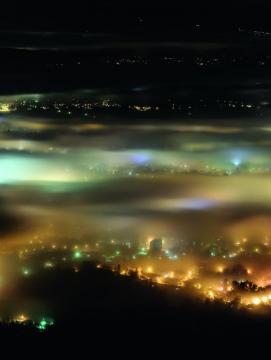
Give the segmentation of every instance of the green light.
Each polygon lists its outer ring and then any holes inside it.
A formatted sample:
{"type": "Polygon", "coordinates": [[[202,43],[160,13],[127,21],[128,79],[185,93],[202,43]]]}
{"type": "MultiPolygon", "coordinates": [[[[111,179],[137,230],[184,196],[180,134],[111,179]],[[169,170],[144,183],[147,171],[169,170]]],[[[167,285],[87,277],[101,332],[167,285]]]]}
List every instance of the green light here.
{"type": "Polygon", "coordinates": [[[76,258],[80,258],[81,256],[81,252],[80,251],[76,251],[74,254],[75,259],[76,258]]]}
{"type": "Polygon", "coordinates": [[[117,256],[120,255],[120,251],[116,251],[116,254],[117,256]]]}
{"type": "Polygon", "coordinates": [[[54,325],[54,321],[50,319],[47,319],[43,318],[37,325],[37,327],[38,329],[43,331],[47,329],[48,326],[50,326],[54,325]]]}
{"type": "Polygon", "coordinates": [[[44,330],[46,329],[47,323],[45,320],[44,320],[40,321],[40,322],[38,326],[39,329],[44,330]]]}
{"type": "Polygon", "coordinates": [[[137,253],[140,255],[146,256],[147,254],[146,249],[145,248],[141,248],[139,252],[137,253]]]}

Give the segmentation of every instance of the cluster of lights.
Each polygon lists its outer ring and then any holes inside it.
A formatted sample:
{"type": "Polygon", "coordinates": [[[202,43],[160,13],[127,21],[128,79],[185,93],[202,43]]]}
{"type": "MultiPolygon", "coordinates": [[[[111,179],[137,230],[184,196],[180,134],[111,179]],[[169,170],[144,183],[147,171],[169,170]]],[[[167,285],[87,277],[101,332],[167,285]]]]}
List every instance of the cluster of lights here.
{"type": "MultiPolygon", "coordinates": [[[[155,284],[160,284],[164,286],[174,284],[177,289],[188,286],[194,288],[203,297],[213,300],[218,299],[226,303],[232,301],[237,294],[235,288],[231,285],[230,281],[224,281],[219,284],[216,283],[218,275],[224,275],[227,268],[225,259],[220,264],[214,259],[215,264],[211,272],[216,276],[215,281],[206,281],[200,278],[199,271],[196,267],[187,269],[184,273],[171,271],[159,273],[159,269],[154,269],[154,262],[148,264],[142,265],[142,268],[137,268],[133,262],[133,267],[125,266],[122,261],[125,261],[125,253],[121,246],[123,245],[111,239],[111,244],[115,245],[111,256],[112,264],[110,268],[115,271],[124,276],[130,276],[136,272],[139,279],[145,281],[150,280],[155,284]],[[114,257],[117,264],[121,260],[115,258],[122,256],[121,267],[113,264],[114,257]]],[[[49,245],[49,249],[63,249],[72,251],[72,256],[64,258],[71,261],[74,260],[73,267],[75,272],[79,272],[78,261],[84,256],[84,258],[88,257],[88,253],[89,245],[87,244],[83,246],[79,245],[63,246],[57,246],[54,243],[49,245]]],[[[240,305],[271,305],[271,296],[261,295],[253,296],[247,293],[240,296],[240,305]]],[[[132,256],[135,261],[137,255],[149,255],[148,247],[146,245],[135,250],[137,254],[132,256]]],[[[161,254],[166,259],[170,259],[174,255],[170,250],[166,249],[161,252],[157,258],[162,259],[161,254]]],[[[52,268],[56,265],[55,258],[53,263],[49,258],[43,265],[44,268],[52,268]]],[[[24,267],[20,269],[23,276],[28,277],[32,272],[29,267],[24,267]]],[[[233,243],[233,245],[239,247],[247,242],[247,238],[242,238],[233,243]]],[[[32,253],[31,248],[27,249],[27,251],[19,252],[19,256],[32,253]]],[[[245,268],[247,276],[253,273],[251,268],[245,268]]],[[[230,258],[237,256],[238,252],[227,255],[230,258]]],[[[96,268],[102,268],[103,264],[98,264],[96,268]]],[[[218,251],[212,245],[212,252],[218,251]]],[[[21,317],[21,322],[25,321],[25,317],[21,317]]],[[[254,253],[260,248],[253,248],[254,253]]],[[[30,241],[32,246],[36,246],[34,242],[30,241]]],[[[146,261],[148,257],[140,260],[138,261],[146,261]]],[[[264,242],[269,241],[265,237],[264,242]]],[[[105,256],[106,263],[108,257],[105,256]]]]}
{"type": "Polygon", "coordinates": [[[266,295],[256,296],[255,296],[251,298],[241,300],[241,303],[247,306],[252,305],[258,306],[261,305],[270,305],[271,303],[271,294],[266,295]]]}
{"type": "Polygon", "coordinates": [[[46,330],[50,327],[54,325],[54,321],[52,318],[42,317],[40,321],[36,322],[30,319],[30,317],[24,314],[20,314],[13,319],[13,322],[21,324],[25,324],[30,323],[35,326],[35,327],[41,331],[45,331],[46,330]]]}

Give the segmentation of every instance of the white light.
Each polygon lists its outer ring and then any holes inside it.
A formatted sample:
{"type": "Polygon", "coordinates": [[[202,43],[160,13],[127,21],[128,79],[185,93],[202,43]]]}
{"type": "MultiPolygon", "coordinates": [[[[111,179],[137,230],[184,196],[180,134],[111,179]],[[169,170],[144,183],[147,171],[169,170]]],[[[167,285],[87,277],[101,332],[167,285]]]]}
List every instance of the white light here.
{"type": "Polygon", "coordinates": [[[240,159],[233,159],[232,162],[237,168],[241,163],[240,159]]]}

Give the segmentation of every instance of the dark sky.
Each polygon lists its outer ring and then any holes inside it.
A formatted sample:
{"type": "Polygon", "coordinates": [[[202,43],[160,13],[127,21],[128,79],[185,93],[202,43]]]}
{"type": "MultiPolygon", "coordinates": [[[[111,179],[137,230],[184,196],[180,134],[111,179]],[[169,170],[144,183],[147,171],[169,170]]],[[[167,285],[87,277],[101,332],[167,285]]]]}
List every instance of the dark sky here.
{"type": "Polygon", "coordinates": [[[27,2],[19,2],[11,1],[1,5],[0,24],[1,28],[16,29],[24,28],[31,29],[77,30],[88,29],[91,31],[104,31],[135,30],[142,27],[146,30],[168,31],[168,29],[176,29],[181,28],[187,24],[191,24],[199,22],[203,23],[215,31],[214,25],[227,28],[233,25],[241,25],[261,27],[269,27],[269,13],[270,7],[267,1],[225,1],[225,0],[213,2],[209,1],[198,1],[194,0],[173,2],[174,1],[167,1],[160,4],[156,1],[140,1],[132,2],[100,0],[98,1],[84,1],[80,0],[75,2],[53,2],[47,1],[31,3],[27,2]]]}
{"type": "Polygon", "coordinates": [[[115,87],[127,89],[138,89],[150,84],[173,91],[181,92],[189,86],[202,93],[202,85],[207,93],[210,87],[243,89],[248,87],[254,89],[260,82],[262,88],[269,87],[269,62],[264,69],[256,65],[270,53],[270,39],[254,39],[251,34],[238,32],[239,26],[248,30],[270,30],[269,7],[266,1],[198,1],[194,0],[173,2],[167,1],[160,5],[158,1],[80,1],[63,3],[38,0],[34,3],[9,1],[1,4],[0,19],[0,93],[37,92],[98,87],[110,88],[115,87]],[[150,66],[136,65],[132,69],[126,66],[118,67],[106,62],[120,58],[137,56],[154,60],[150,66]],[[198,56],[223,57],[218,66],[204,69],[194,66],[194,59],[198,56]],[[179,66],[160,64],[158,59],[165,56],[186,56],[186,63],[179,66]],[[245,58],[242,63],[232,66],[231,59],[236,56],[245,58]],[[200,29],[195,25],[200,24],[200,29]]]}

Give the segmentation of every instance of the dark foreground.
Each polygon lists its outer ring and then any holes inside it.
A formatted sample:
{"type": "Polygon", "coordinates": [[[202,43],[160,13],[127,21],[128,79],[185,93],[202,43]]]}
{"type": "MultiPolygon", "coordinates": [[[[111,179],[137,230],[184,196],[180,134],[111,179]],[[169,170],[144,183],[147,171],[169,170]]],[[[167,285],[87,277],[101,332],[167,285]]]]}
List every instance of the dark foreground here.
{"type": "Polygon", "coordinates": [[[55,320],[55,324],[45,330],[40,330],[30,324],[1,323],[0,336],[3,341],[35,341],[45,343],[56,341],[67,349],[70,344],[78,342],[93,348],[102,344],[114,343],[117,348],[127,343],[137,348],[143,344],[156,348],[163,344],[185,347],[192,341],[198,343],[204,343],[214,347],[217,343],[227,344],[237,341],[243,342],[269,339],[271,317],[267,315],[251,313],[218,303],[208,303],[189,299],[185,293],[181,293],[172,288],[162,288],[132,277],[124,277],[107,270],[101,269],[97,270],[95,266],[87,264],[81,266],[80,271],[76,272],[69,269],[60,269],[39,273],[23,282],[18,287],[18,296],[43,302],[55,320]]]}

